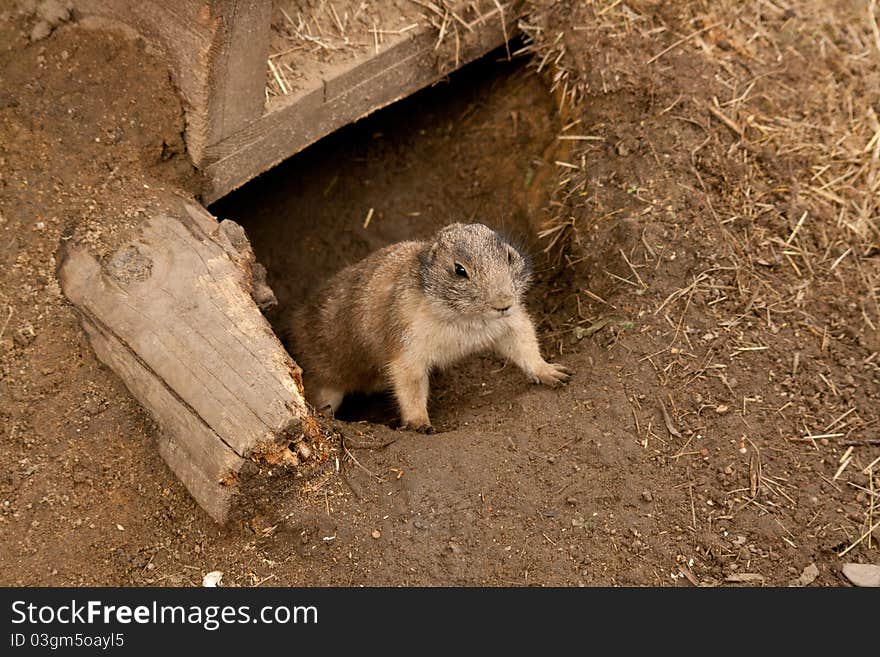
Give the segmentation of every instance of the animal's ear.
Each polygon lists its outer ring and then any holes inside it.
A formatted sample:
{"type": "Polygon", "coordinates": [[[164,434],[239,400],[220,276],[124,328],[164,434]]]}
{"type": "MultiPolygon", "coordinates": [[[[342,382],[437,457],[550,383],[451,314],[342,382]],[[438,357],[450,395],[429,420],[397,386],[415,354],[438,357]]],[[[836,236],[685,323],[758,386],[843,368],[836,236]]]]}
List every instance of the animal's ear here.
{"type": "Polygon", "coordinates": [[[436,241],[431,246],[423,249],[419,254],[419,258],[421,265],[426,267],[431,265],[435,261],[439,245],[436,241]]]}

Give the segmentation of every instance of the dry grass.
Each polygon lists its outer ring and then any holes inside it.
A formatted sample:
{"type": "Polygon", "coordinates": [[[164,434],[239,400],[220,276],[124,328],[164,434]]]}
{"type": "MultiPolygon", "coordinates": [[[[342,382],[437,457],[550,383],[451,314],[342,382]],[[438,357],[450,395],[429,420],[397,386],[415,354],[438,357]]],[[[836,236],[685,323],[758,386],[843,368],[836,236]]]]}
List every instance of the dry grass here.
{"type": "MultiPolygon", "coordinates": [[[[576,3],[529,0],[520,28],[528,36],[535,67],[548,78],[565,124],[556,153],[556,187],[541,234],[550,253],[575,268],[590,257],[590,237],[596,228],[640,213],[681,231],[694,231],[712,253],[711,261],[697,262],[694,276],[672,290],[651,280],[663,257],[656,242],[642,238],[639,248],[614,254],[619,267],[603,266],[607,282],[617,285],[616,297],[583,288],[576,291],[577,317],[565,327],[575,331],[626,298],[666,329],[658,350],[640,359],[653,365],[659,384],[689,398],[694,386],[720,382],[737,404],[712,402],[705,407],[732,408],[743,424],[742,450],[757,455],[782,448],[778,441],[811,449],[817,461],[832,468],[818,478],[840,499],[855,491],[864,516],[860,525],[847,517],[800,531],[839,532],[844,554],[859,546],[876,547],[878,469],[874,436],[878,420],[876,407],[853,404],[848,372],[862,371],[869,382],[880,383],[880,357],[876,348],[880,316],[880,13],[877,0],[691,0],[674,4],[643,0],[604,0],[576,3]],[[662,177],[676,159],[685,164],[647,188],[626,189],[638,201],[623,209],[608,203],[609,191],[591,177],[591,164],[622,147],[614,125],[591,122],[605,99],[648,98],[641,134],[662,177]],[[752,397],[729,382],[730,370],[744,362],[784,379],[793,399],[808,400],[806,409],[790,402],[774,410],[789,426],[774,442],[750,418],[772,389],[768,384],[752,397]],[[819,347],[807,373],[796,346],[779,338],[780,327],[789,327],[819,347]],[[669,208],[676,193],[705,207],[705,216],[678,221],[669,208]],[[715,328],[696,335],[687,326],[709,320],[715,328]],[[690,141],[687,153],[669,151],[690,141]],[[667,133],[687,134],[689,139],[670,139],[667,133]]],[[[796,506],[796,494],[784,473],[771,471],[774,463],[755,456],[743,485],[728,492],[724,519],[751,508],[765,514],[796,506]]],[[[689,411],[684,401],[677,415],[661,407],[666,425],[706,427],[698,411],[689,411]]],[[[787,523],[781,539],[793,546],[799,541],[787,523]]]]}
{"type": "Polygon", "coordinates": [[[832,217],[837,226],[848,229],[866,252],[880,248],[880,124],[876,109],[880,100],[880,74],[877,63],[880,52],[876,0],[850,3],[819,2],[812,0],[789,2],[762,0],[744,3],[731,0],[679,2],[679,20],[686,32],[666,24],[652,9],[652,3],[607,1],[586,3],[592,23],[557,29],[558,3],[531,1],[531,13],[520,26],[530,36],[539,72],[549,67],[553,91],[574,112],[586,95],[606,92],[583,78],[569,56],[566,31],[600,33],[606,38],[626,38],[635,32],[656,43],[658,52],[643,64],[648,67],[660,64],[667,53],[686,47],[716,66],[729,95],[701,107],[757,151],[768,146],[780,157],[794,157],[809,164],[799,174],[800,191],[812,207],[811,216],[832,217]],[[798,97],[795,89],[786,88],[779,62],[785,53],[795,57],[816,74],[813,97],[798,97]],[[762,90],[761,81],[769,78],[778,85],[772,94],[762,90]],[[771,19],[776,21],[772,28],[764,25],[771,19]]]}
{"type": "MultiPolygon", "coordinates": [[[[556,162],[560,169],[553,216],[542,233],[556,246],[577,238],[571,210],[585,197],[586,163],[603,137],[574,134],[580,129],[578,115],[590,95],[601,95],[618,89],[622,83],[605,81],[615,73],[614,62],[590,61],[601,77],[600,82],[585,75],[583,60],[569,52],[570,42],[587,33],[592,41],[621,42],[635,36],[657,52],[643,61],[628,62],[622,69],[661,67],[671,52],[687,49],[716,69],[715,77],[726,94],[704,97],[683,91],[665,111],[678,120],[689,121],[706,132],[706,145],[726,143],[728,156],[746,172],[741,186],[723,191],[725,207],[709,206],[730,239],[736,266],[743,266],[747,255],[727,227],[752,222],[764,226],[785,227],[785,232],[765,236],[798,277],[830,275],[846,262],[857,268],[863,296],[862,316],[870,328],[876,331],[880,314],[880,276],[863,266],[865,259],[880,251],[880,78],[876,0],[847,3],[839,2],[697,1],[677,3],[674,26],[656,12],[656,2],[587,2],[583,11],[574,14],[562,3],[534,0],[528,4],[531,13],[519,25],[529,38],[538,71],[547,73],[564,115],[573,119],[560,139],[572,139],[566,158],[556,162]],[[781,63],[785,57],[795,60],[814,77],[808,93],[786,82],[792,65],[781,63]],[[767,168],[761,158],[768,154],[788,168],[784,176],[767,168]],[[733,142],[718,136],[719,128],[727,130],[733,142]],[[785,209],[775,199],[781,194],[788,196],[785,209]]],[[[705,190],[706,184],[695,167],[698,186],[705,190]]],[[[699,148],[690,155],[696,161],[699,148]]]]}
{"type": "Polygon", "coordinates": [[[273,16],[273,38],[267,66],[267,99],[287,94],[296,88],[298,80],[309,75],[316,63],[338,63],[370,51],[378,53],[389,40],[404,35],[425,25],[420,7],[413,2],[410,12],[387,11],[383,3],[355,0],[286,0],[275,4],[273,16]]]}
{"type": "Polygon", "coordinates": [[[510,12],[511,0],[407,0],[397,3],[356,0],[286,0],[275,5],[272,51],[267,62],[266,100],[285,95],[296,89],[299,80],[310,75],[316,64],[335,64],[369,53],[378,54],[392,43],[429,30],[436,33],[435,49],[450,61],[449,69],[459,68],[460,60],[459,53],[464,36],[473,30],[474,22],[490,14],[498,13],[504,32],[508,31],[506,13],[510,12]]]}

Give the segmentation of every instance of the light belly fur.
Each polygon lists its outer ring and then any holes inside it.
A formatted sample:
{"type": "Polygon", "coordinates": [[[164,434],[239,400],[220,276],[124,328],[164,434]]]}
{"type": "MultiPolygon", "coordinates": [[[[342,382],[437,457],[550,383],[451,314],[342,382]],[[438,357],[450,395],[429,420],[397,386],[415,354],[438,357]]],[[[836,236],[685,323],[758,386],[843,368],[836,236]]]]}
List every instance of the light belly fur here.
{"type": "Polygon", "coordinates": [[[480,321],[481,320],[451,323],[439,322],[435,318],[417,317],[404,336],[405,349],[413,361],[423,363],[427,369],[443,368],[471,354],[488,349],[503,335],[511,330],[508,318],[480,321]]]}

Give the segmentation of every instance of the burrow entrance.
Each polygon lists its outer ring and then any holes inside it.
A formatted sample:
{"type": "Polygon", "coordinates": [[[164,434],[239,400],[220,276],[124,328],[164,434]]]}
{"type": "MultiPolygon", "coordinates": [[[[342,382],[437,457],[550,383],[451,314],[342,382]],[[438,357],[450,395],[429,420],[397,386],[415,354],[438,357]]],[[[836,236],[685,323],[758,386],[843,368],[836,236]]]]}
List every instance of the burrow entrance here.
{"type": "MultiPolygon", "coordinates": [[[[547,88],[523,58],[506,62],[503,48],[458,71],[450,78],[332,134],[213,205],[210,209],[217,218],[234,220],[245,228],[258,259],[268,270],[268,281],[279,299],[279,310],[269,318],[278,330],[281,312],[302,302],[311,291],[343,267],[388,244],[407,239],[426,239],[442,226],[455,221],[486,223],[524,246],[535,262],[536,281],[529,304],[532,308],[548,271],[536,235],[548,185],[539,183],[553,163],[545,161],[545,153],[559,135],[559,119],[547,88]]],[[[456,425],[462,399],[472,401],[503,386],[514,389],[528,385],[515,367],[503,376],[497,376],[502,363],[492,355],[472,358],[434,377],[429,411],[439,429],[456,425]]],[[[342,419],[394,423],[398,413],[390,396],[348,397],[336,415],[342,419]]]]}

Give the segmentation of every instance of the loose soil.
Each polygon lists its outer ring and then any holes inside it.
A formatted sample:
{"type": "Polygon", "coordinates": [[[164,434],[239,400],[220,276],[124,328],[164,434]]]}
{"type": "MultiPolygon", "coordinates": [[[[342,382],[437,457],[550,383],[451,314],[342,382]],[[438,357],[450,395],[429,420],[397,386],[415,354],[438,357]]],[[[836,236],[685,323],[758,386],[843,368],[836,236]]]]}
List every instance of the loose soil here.
{"type": "MultiPolygon", "coordinates": [[[[430,410],[439,434],[424,436],[390,429],[394,407],[383,398],[351,400],[328,426],[346,437],[338,459],[320,475],[295,479],[288,495],[262,504],[261,515],[242,525],[217,527],[160,460],[154,446],[158,429],[115,376],[96,360],[53,276],[58,244],[72,234],[110,242],[144,211],[144,185],[197,188],[181,139],[183,116],[166,71],[141,42],[69,24],[36,44],[26,40],[33,18],[13,10],[0,13],[0,438],[0,584],[198,585],[207,571],[222,570],[225,585],[683,585],[790,584],[812,563],[819,569],[812,584],[840,585],[843,561],[878,562],[877,535],[840,557],[869,527],[875,481],[861,471],[877,458],[878,314],[872,292],[880,267],[870,241],[846,241],[832,214],[797,228],[802,201],[790,190],[813,163],[768,144],[760,151],[761,175],[755,178],[739,152],[749,147],[700,103],[724,99],[714,63],[694,49],[671,50],[653,70],[643,64],[692,28],[660,15],[679,32],[595,38],[571,31],[581,95],[574,111],[536,59],[507,63],[495,56],[414,97],[330,136],[210,209],[245,226],[282,305],[293,305],[331,273],[387,243],[428,234],[448,221],[483,221],[518,239],[535,259],[538,280],[528,300],[546,354],[578,372],[567,387],[553,390],[529,385],[519,372],[490,356],[478,356],[434,377],[430,410]],[[726,212],[738,193],[782,211],[752,216],[726,212]]],[[[766,101],[785,106],[814,91],[794,44],[782,60],[785,94],[768,84],[766,101]]]]}

